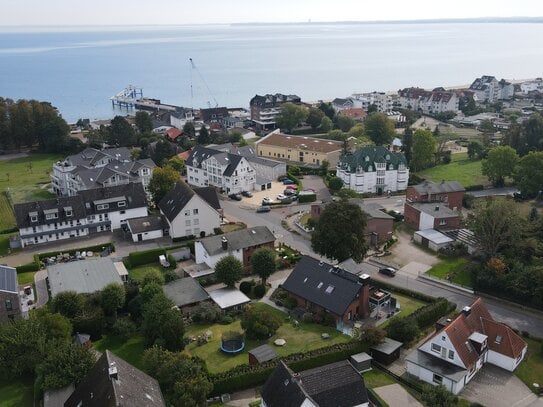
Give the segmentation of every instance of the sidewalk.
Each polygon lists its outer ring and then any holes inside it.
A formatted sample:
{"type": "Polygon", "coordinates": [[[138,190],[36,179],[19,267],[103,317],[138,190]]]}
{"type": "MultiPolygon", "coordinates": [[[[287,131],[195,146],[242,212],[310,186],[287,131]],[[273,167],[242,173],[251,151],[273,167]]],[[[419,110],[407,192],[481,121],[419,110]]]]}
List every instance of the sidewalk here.
{"type": "Polygon", "coordinates": [[[36,290],[36,294],[37,298],[36,305],[37,308],[44,306],[48,302],[49,298],[49,294],[48,293],[46,280],[47,276],[47,270],[39,270],[34,276],[36,290]]]}

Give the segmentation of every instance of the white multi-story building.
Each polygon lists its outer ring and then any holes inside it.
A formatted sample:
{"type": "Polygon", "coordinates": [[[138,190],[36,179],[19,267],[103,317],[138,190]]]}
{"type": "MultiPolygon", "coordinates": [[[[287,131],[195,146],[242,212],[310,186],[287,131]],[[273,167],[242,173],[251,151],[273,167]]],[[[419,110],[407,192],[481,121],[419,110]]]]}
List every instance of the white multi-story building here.
{"type": "Polygon", "coordinates": [[[401,108],[419,111],[426,114],[435,114],[450,111],[457,112],[459,109],[459,98],[454,91],[437,90],[429,91],[419,88],[415,88],[406,88],[398,91],[398,103],[401,108]]]}
{"type": "Polygon", "coordinates": [[[80,191],[76,196],[62,197],[48,200],[15,204],[14,208],[22,247],[29,245],[74,238],[100,232],[118,229],[131,218],[147,216],[147,198],[141,183],[131,183],[123,185],[80,191]]]}
{"type": "Polygon", "coordinates": [[[474,98],[477,102],[484,103],[482,102],[494,103],[500,100],[504,100],[511,99],[514,95],[514,85],[503,79],[499,81],[493,76],[485,75],[476,79],[470,86],[469,90],[474,93],[474,98]]]}
{"type": "Polygon", "coordinates": [[[275,120],[280,111],[280,106],[284,103],[289,103],[300,104],[301,100],[299,96],[295,95],[286,95],[277,93],[277,94],[255,95],[250,101],[250,111],[251,119],[259,129],[273,129],[277,126],[275,120]]]}
{"type": "Polygon", "coordinates": [[[520,84],[520,93],[526,95],[532,92],[538,92],[543,93],[543,78],[536,78],[536,79],[529,81],[524,82],[520,84]]]}
{"type": "Polygon", "coordinates": [[[214,186],[222,190],[227,194],[236,194],[245,191],[251,191],[254,189],[256,180],[256,172],[247,159],[237,154],[232,154],[211,149],[200,146],[196,146],[192,151],[185,163],[187,174],[187,180],[189,184],[197,187],[214,186]]]}
{"type": "Polygon", "coordinates": [[[352,101],[353,100],[355,108],[361,108],[367,111],[372,105],[376,107],[377,111],[380,112],[385,113],[393,110],[394,107],[395,95],[388,94],[384,92],[378,92],[374,91],[369,93],[356,93],[351,96],[352,101]]]}
{"type": "Polygon", "coordinates": [[[51,175],[53,192],[60,196],[74,196],[80,191],[111,186],[133,183],[141,183],[146,191],[156,164],[150,159],[132,160],[130,150],[124,147],[99,150],[92,148],[88,148],[77,154],[69,156],[65,159],[53,164],[53,171],[51,175]]]}
{"type": "Polygon", "coordinates": [[[393,192],[407,189],[409,175],[409,171],[405,157],[403,153],[391,151],[384,147],[380,146],[368,146],[360,149],[353,153],[346,154],[340,157],[337,167],[337,176],[342,179],[344,183],[344,187],[355,191],[359,193],[372,193],[383,194],[389,191],[393,192]]]}

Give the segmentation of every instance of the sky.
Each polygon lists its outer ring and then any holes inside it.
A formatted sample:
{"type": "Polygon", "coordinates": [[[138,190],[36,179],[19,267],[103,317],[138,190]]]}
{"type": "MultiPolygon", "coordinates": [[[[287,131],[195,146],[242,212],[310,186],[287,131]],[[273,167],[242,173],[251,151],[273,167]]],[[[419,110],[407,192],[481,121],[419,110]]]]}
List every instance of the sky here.
{"type": "Polygon", "coordinates": [[[291,22],[366,21],[493,17],[543,17],[543,0],[457,0],[453,1],[433,0],[246,0],[63,0],[0,0],[0,26],[31,26],[40,25],[53,26],[76,25],[161,25],[259,22],[291,22]]]}

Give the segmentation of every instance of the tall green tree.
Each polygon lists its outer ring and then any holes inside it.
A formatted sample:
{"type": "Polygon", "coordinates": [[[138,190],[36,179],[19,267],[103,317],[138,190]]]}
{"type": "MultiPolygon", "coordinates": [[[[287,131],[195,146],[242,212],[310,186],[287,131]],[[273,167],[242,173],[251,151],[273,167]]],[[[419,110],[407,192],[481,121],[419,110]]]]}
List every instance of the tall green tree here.
{"type": "Polygon", "coordinates": [[[483,175],[487,176],[494,186],[503,186],[505,182],[505,178],[513,176],[516,167],[519,161],[519,157],[515,150],[508,146],[498,146],[490,150],[486,159],[482,163],[482,171],[483,175]]]}
{"type": "Polygon", "coordinates": [[[333,123],[331,119],[328,117],[326,116],[321,119],[320,128],[320,130],[323,132],[329,132],[333,127],[333,123]]]}
{"type": "Polygon", "coordinates": [[[142,330],[145,338],[145,344],[148,346],[158,346],[171,351],[175,351],[182,350],[185,345],[183,340],[184,330],[183,320],[180,311],[174,309],[174,304],[163,293],[159,293],[152,298],[148,303],[144,305],[142,330]]]}
{"type": "Polygon", "coordinates": [[[385,114],[381,113],[370,113],[366,118],[365,122],[366,136],[370,138],[376,145],[382,145],[390,143],[395,136],[396,135],[395,130],[394,122],[388,118],[385,114]]]}
{"type": "Polygon", "coordinates": [[[336,117],[336,123],[339,129],[343,131],[344,132],[349,132],[354,125],[355,125],[355,121],[351,118],[347,116],[339,114],[336,117]]]}
{"type": "Polygon", "coordinates": [[[167,161],[167,165],[175,170],[180,173],[183,173],[185,166],[185,161],[179,157],[175,156],[174,156],[167,161]]]}
{"type": "Polygon", "coordinates": [[[225,256],[216,263],[215,268],[215,275],[218,280],[224,284],[229,287],[234,287],[235,283],[241,279],[243,272],[243,265],[238,259],[233,256],[225,256]]]}
{"type": "Polygon", "coordinates": [[[77,293],[74,291],[65,291],[56,295],[52,302],[52,307],[53,311],[61,314],[70,319],[81,313],[84,307],[84,299],[82,295],[77,293]]]}
{"type": "Polygon", "coordinates": [[[521,158],[515,171],[514,178],[521,192],[527,196],[534,197],[543,189],[543,152],[530,152],[521,158]]]}
{"type": "Polygon", "coordinates": [[[483,147],[479,142],[475,141],[472,141],[468,144],[467,149],[467,154],[469,159],[481,158],[483,153],[483,147]]]}
{"type": "Polygon", "coordinates": [[[404,131],[402,145],[402,150],[404,154],[408,164],[411,162],[412,154],[413,135],[413,131],[410,127],[406,127],[404,131]]]}
{"type": "Polygon", "coordinates": [[[280,106],[280,111],[276,118],[277,127],[284,128],[289,132],[290,132],[296,127],[305,121],[308,113],[306,108],[302,106],[291,103],[285,103],[280,106]]]}
{"type": "Polygon", "coordinates": [[[149,132],[153,129],[153,125],[151,116],[146,112],[141,110],[136,112],[135,117],[135,123],[138,130],[141,134],[149,132]]]}
{"type": "Polygon", "coordinates": [[[108,137],[107,141],[109,145],[124,146],[132,146],[136,144],[135,132],[133,128],[123,116],[115,116],[112,120],[110,125],[108,129],[108,137]]]}
{"type": "Polygon", "coordinates": [[[358,139],[366,138],[365,137],[365,129],[363,124],[357,123],[359,124],[356,124],[350,129],[348,133],[349,137],[354,137],[358,139]]]}
{"type": "Polygon", "coordinates": [[[30,318],[37,321],[43,329],[48,339],[66,342],[70,342],[72,334],[72,326],[68,318],[59,313],[53,313],[46,307],[36,309],[30,313],[30,318]]]}
{"type": "Polygon", "coordinates": [[[176,151],[174,145],[165,139],[161,140],[157,141],[151,153],[151,157],[156,164],[160,166],[164,165],[168,159],[174,156],[176,151]]]}
{"type": "Polygon", "coordinates": [[[267,339],[273,335],[274,335],[278,328],[281,326],[282,322],[276,313],[263,307],[257,307],[253,305],[248,307],[244,313],[241,320],[241,326],[245,331],[247,338],[252,339],[267,339]]]}
{"type": "Polygon", "coordinates": [[[160,201],[175,185],[181,178],[180,174],[171,167],[166,167],[162,168],[158,167],[154,169],[152,177],[150,182],[148,188],[153,198],[153,202],[158,205],[160,201]]]}
{"type": "Polygon", "coordinates": [[[424,384],[422,387],[421,397],[426,406],[431,407],[456,407],[458,404],[458,397],[448,391],[446,387],[442,385],[436,386],[429,384],[424,384]]]}
{"type": "Polygon", "coordinates": [[[202,125],[201,129],[200,129],[198,138],[197,139],[197,143],[200,145],[206,145],[212,143],[212,138],[209,133],[209,132],[205,126],[206,125],[202,125]]]}
{"type": "Polygon", "coordinates": [[[276,261],[276,254],[274,250],[270,248],[258,248],[252,255],[250,261],[252,271],[259,276],[262,280],[262,284],[265,285],[267,278],[275,272],[277,268],[276,261]]]}
{"type": "Polygon", "coordinates": [[[117,317],[117,311],[124,306],[125,302],[126,294],[125,289],[123,285],[118,283],[112,283],[104,287],[100,293],[100,302],[103,310],[106,315],[113,316],[114,321],[117,317]]]}
{"type": "Polygon", "coordinates": [[[186,138],[190,138],[193,139],[196,137],[196,133],[194,125],[192,121],[187,121],[184,125],[182,131],[183,129],[183,134],[186,138]]]}
{"type": "Polygon", "coordinates": [[[333,120],[336,114],[335,110],[330,102],[324,103],[326,102],[322,102],[318,105],[318,109],[322,111],[330,120],[333,120]]]}
{"type": "Polygon", "coordinates": [[[410,168],[414,171],[419,171],[429,167],[433,164],[437,147],[437,143],[435,138],[430,130],[417,129],[413,135],[412,154],[410,164],[410,168]]]}
{"type": "Polygon", "coordinates": [[[336,176],[337,177],[331,177],[329,181],[328,180],[329,187],[331,190],[336,192],[340,190],[341,190],[344,184],[342,179],[336,176]]]}
{"type": "Polygon", "coordinates": [[[310,125],[312,129],[317,129],[321,124],[322,120],[325,116],[324,112],[321,110],[317,108],[310,108],[308,111],[308,116],[307,114],[306,123],[310,125]]]}
{"type": "Polygon", "coordinates": [[[364,230],[367,223],[366,217],[358,205],[343,200],[328,204],[322,212],[320,217],[316,224],[313,232],[311,241],[313,250],[322,255],[340,262],[350,258],[358,262],[362,261],[368,249],[364,230]]]}
{"type": "Polygon", "coordinates": [[[539,113],[535,113],[530,116],[528,120],[524,122],[523,127],[523,136],[525,144],[525,151],[521,151],[520,154],[525,154],[529,151],[539,151],[543,150],[543,116],[539,113]]]}

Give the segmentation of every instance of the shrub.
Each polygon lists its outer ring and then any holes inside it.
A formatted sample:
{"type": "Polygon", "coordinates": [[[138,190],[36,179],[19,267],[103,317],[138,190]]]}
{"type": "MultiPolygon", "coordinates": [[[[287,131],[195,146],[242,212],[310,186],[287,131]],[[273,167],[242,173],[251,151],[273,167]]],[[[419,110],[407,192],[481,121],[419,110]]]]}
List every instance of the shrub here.
{"type": "Polygon", "coordinates": [[[170,254],[167,255],[167,260],[170,264],[170,267],[174,269],[176,268],[177,264],[177,262],[174,256],[170,254]]]}
{"type": "Polygon", "coordinates": [[[35,262],[33,262],[31,263],[19,266],[16,267],[16,272],[18,273],[31,272],[38,271],[40,268],[40,264],[35,262]]]}
{"type": "Polygon", "coordinates": [[[114,324],[111,329],[113,335],[120,338],[125,341],[136,332],[137,329],[135,324],[131,320],[124,318],[119,318],[114,324]]]}
{"type": "Polygon", "coordinates": [[[477,191],[482,190],[484,189],[484,185],[478,184],[474,185],[472,185],[465,187],[465,190],[468,191],[477,191]]]}
{"type": "Polygon", "coordinates": [[[288,309],[292,310],[293,309],[297,306],[297,300],[291,297],[289,297],[284,300],[284,306],[288,309]]]}
{"type": "Polygon", "coordinates": [[[166,283],[168,283],[176,280],[180,278],[177,273],[173,270],[167,270],[164,274],[164,279],[166,283]]]}
{"type": "Polygon", "coordinates": [[[253,291],[256,298],[261,298],[265,295],[266,291],[266,287],[263,285],[257,285],[254,287],[254,291],[253,291]]]}
{"type": "Polygon", "coordinates": [[[162,273],[158,270],[154,269],[149,269],[144,275],[141,282],[142,287],[144,287],[149,284],[154,283],[158,284],[159,285],[163,285],[165,281],[165,279],[162,273]]]}
{"type": "Polygon", "coordinates": [[[221,319],[221,323],[225,325],[231,324],[233,321],[233,317],[232,317],[229,315],[223,315],[221,319]]]}
{"type": "Polygon", "coordinates": [[[465,208],[470,209],[472,208],[476,198],[475,197],[474,195],[467,193],[465,195],[464,193],[462,204],[465,208]]]}
{"type": "Polygon", "coordinates": [[[418,336],[420,332],[417,323],[414,318],[407,317],[409,318],[399,318],[391,320],[389,325],[386,327],[387,335],[391,338],[398,341],[405,343],[410,342],[418,336]]]}
{"type": "Polygon", "coordinates": [[[215,229],[214,227],[214,234],[216,235],[220,235],[224,233],[222,229],[220,227],[216,227],[215,229]]]}
{"type": "Polygon", "coordinates": [[[221,317],[221,312],[219,308],[214,304],[206,302],[202,302],[192,310],[192,317],[193,321],[198,322],[216,322],[221,317]]]}
{"type": "Polygon", "coordinates": [[[130,268],[136,267],[142,265],[153,263],[158,263],[158,256],[166,254],[165,250],[161,248],[156,249],[152,249],[144,251],[131,252],[128,256],[128,265],[130,265],[130,268]]]}
{"type": "Polygon", "coordinates": [[[239,288],[241,292],[248,296],[251,293],[252,287],[251,283],[248,281],[242,281],[240,284],[239,288]]]}
{"type": "Polygon", "coordinates": [[[312,193],[314,194],[300,194],[298,197],[298,202],[301,203],[305,203],[312,202],[316,201],[316,194],[312,193]]]}
{"type": "Polygon", "coordinates": [[[281,325],[282,322],[276,314],[271,311],[265,309],[249,306],[242,317],[241,326],[244,329],[246,334],[249,339],[267,339],[273,335],[281,325]]]}
{"type": "Polygon", "coordinates": [[[313,317],[312,313],[307,312],[303,314],[302,321],[305,323],[309,323],[313,322],[313,317]]]}

